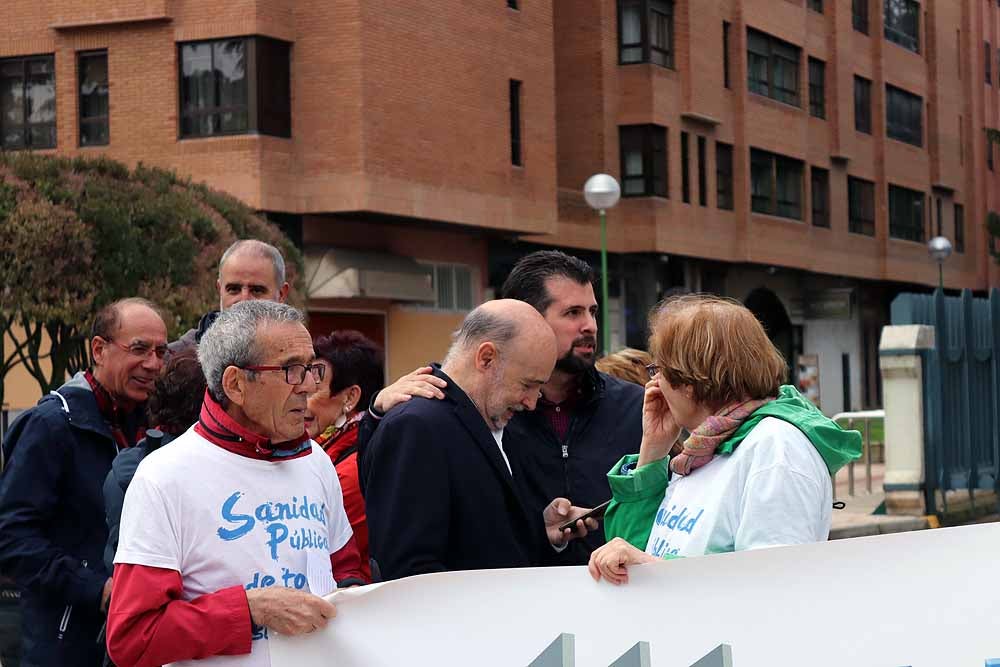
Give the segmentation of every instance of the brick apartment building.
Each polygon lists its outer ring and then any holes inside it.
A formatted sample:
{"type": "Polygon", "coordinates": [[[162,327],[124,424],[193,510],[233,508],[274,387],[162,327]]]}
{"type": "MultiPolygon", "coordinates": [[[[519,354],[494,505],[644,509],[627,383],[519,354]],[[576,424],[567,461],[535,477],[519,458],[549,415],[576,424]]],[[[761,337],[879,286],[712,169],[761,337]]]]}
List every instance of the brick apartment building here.
{"type": "MultiPolygon", "coordinates": [[[[943,233],[958,249],[945,266],[946,286],[984,289],[1000,282],[983,222],[988,211],[1000,208],[992,151],[981,129],[1000,125],[1000,8],[991,0],[451,0],[425,3],[372,0],[239,0],[207,6],[192,0],[6,0],[0,23],[0,140],[4,149],[97,155],[163,166],[231,192],[283,225],[307,253],[307,301],[314,333],[342,325],[360,328],[386,344],[391,378],[441,354],[464,311],[490,295],[517,257],[533,247],[560,246],[592,258],[599,244],[595,214],[582,202],[581,185],[591,173],[609,172],[622,182],[623,200],[609,212],[613,330],[616,343],[642,345],[647,309],[670,290],[708,290],[739,298],[758,313],[789,358],[815,354],[824,411],[878,404],[876,342],[893,294],[936,285],[937,268],[925,251],[927,238],[943,233]]],[[[12,409],[31,405],[35,396],[7,389],[12,409]]]]}

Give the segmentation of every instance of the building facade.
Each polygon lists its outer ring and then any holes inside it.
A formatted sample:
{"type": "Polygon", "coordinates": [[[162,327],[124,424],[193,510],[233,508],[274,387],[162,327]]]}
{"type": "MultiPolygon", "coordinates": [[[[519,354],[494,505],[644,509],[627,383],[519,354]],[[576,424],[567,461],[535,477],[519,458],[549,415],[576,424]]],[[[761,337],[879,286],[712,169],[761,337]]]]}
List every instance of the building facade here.
{"type": "MultiPolygon", "coordinates": [[[[878,404],[877,337],[896,292],[936,286],[938,273],[924,246],[933,235],[950,237],[957,250],[944,266],[945,286],[981,289],[1000,283],[984,222],[988,211],[1000,208],[993,154],[983,129],[1000,125],[1000,8],[989,0],[511,0],[423,4],[377,0],[236,0],[210,7],[190,0],[7,0],[0,32],[0,141],[3,149],[94,155],[163,166],[232,193],[281,224],[305,251],[307,302],[314,334],[345,326],[359,328],[386,345],[390,378],[441,356],[464,312],[493,293],[517,257],[536,247],[561,246],[596,261],[599,239],[596,215],[583,202],[581,186],[591,173],[609,172],[622,182],[623,200],[609,212],[611,307],[615,343],[643,345],[647,308],[675,291],[713,291],[742,300],[759,315],[800,376],[820,388],[819,401],[827,413],[878,404]]],[[[10,408],[30,406],[35,397],[7,390],[10,408]]]]}
{"type": "MultiPolygon", "coordinates": [[[[893,297],[901,291],[927,289],[938,284],[938,265],[928,257],[927,240],[943,234],[956,249],[942,267],[945,287],[982,289],[999,284],[985,220],[999,206],[994,154],[983,128],[996,127],[1000,82],[1000,8],[989,0],[619,0],[555,4],[559,221],[555,235],[562,245],[593,249],[599,242],[594,213],[585,205],[579,188],[589,175],[604,170],[620,179],[624,198],[609,214],[609,246],[624,258],[648,254],[646,286],[654,276],[662,286],[718,292],[742,301],[758,314],[804,384],[810,386],[826,413],[881,405],[876,346],[893,297]]],[[[625,312],[649,297],[635,287],[624,289],[625,312]]],[[[631,343],[641,324],[625,325],[631,343]]]]}

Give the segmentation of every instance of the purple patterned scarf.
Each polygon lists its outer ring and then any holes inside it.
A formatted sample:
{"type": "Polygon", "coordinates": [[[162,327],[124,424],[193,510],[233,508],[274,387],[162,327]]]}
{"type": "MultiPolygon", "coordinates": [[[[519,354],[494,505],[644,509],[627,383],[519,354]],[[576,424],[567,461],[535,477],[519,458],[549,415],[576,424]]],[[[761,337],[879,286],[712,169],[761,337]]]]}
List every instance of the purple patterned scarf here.
{"type": "Polygon", "coordinates": [[[723,407],[720,411],[704,420],[687,439],[684,443],[682,452],[670,459],[670,469],[678,475],[687,475],[712,460],[716,451],[740,426],[752,413],[776,398],[770,397],[763,399],[755,399],[731,403],[723,407]]]}

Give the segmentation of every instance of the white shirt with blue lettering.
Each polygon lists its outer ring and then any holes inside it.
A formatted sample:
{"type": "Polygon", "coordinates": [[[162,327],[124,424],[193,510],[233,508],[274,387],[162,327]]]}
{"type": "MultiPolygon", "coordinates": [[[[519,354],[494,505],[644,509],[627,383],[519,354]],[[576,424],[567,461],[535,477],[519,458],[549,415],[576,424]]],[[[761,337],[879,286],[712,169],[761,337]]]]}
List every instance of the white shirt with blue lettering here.
{"type": "Polygon", "coordinates": [[[828,538],[832,517],[832,486],[827,467],[818,452],[801,431],[783,420],[769,417],[762,420],[730,455],[719,456],[687,476],[672,476],[657,514],[645,551],[660,558],[666,555],[690,556],[823,541],[828,538]]]}
{"type": "MultiPolygon", "coordinates": [[[[335,590],[330,555],[343,547],[353,534],[344,509],[340,483],[330,458],[314,443],[311,454],[278,463],[248,458],[227,451],[201,437],[193,429],[144,458],[126,492],[121,524],[120,540],[115,562],[171,569],[181,573],[185,601],[238,584],[248,589],[281,585],[327,595],[335,590]]],[[[220,656],[173,665],[269,667],[268,630],[254,626],[251,654],[243,656],[220,656]]]]}

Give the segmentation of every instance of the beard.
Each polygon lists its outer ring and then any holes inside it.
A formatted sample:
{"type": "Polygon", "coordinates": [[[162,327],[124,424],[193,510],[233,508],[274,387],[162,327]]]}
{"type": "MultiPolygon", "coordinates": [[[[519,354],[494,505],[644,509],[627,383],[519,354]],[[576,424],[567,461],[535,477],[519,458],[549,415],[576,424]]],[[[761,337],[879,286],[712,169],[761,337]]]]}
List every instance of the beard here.
{"type": "Polygon", "coordinates": [[[580,375],[588,371],[594,367],[596,360],[596,337],[590,336],[586,336],[574,340],[569,350],[561,357],[556,361],[555,368],[570,375],[580,375]],[[585,356],[577,355],[574,351],[576,347],[587,345],[592,346],[595,351],[590,354],[585,356]]]}

